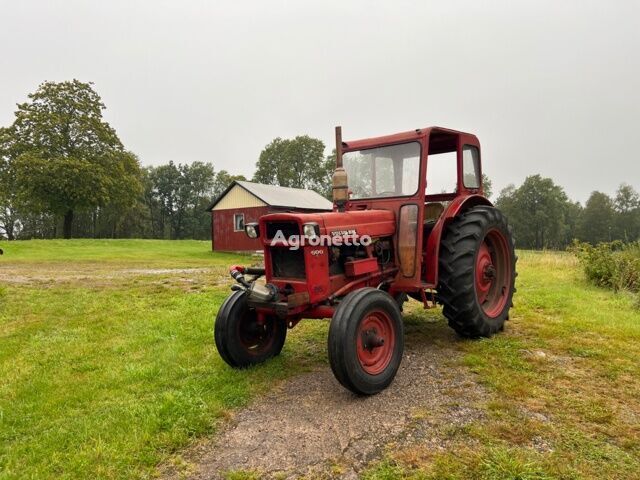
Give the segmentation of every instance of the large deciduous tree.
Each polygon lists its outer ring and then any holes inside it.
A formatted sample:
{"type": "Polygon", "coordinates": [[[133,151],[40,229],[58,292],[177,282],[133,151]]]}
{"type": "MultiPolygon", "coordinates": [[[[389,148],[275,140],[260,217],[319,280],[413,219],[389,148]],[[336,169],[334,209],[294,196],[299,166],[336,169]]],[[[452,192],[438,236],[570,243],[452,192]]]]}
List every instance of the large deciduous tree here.
{"type": "Polygon", "coordinates": [[[231,175],[228,171],[224,170],[219,170],[216,175],[213,186],[213,198],[219,197],[224,191],[233,181],[238,180],[242,181],[246,180],[245,176],[241,175],[231,175]]]}
{"type": "Polygon", "coordinates": [[[93,209],[107,205],[124,208],[132,204],[141,191],[139,162],[136,157],[125,149],[115,131],[103,118],[102,112],[106,107],[91,84],[75,80],[62,82],[45,82],[33,93],[29,95],[29,101],[18,105],[15,120],[10,130],[15,165],[16,183],[23,200],[33,208],[49,211],[64,218],[63,234],[65,238],[71,238],[74,216],[78,210],[93,209]]]}
{"type": "Polygon", "coordinates": [[[609,196],[601,192],[596,191],[592,192],[585,205],[581,220],[580,239],[595,245],[600,242],[608,242],[614,239],[614,234],[613,230],[614,224],[614,207],[613,202],[609,196]]]}
{"type": "Polygon", "coordinates": [[[575,215],[576,205],[569,202],[564,190],[549,178],[544,178],[539,175],[534,175],[526,178],[522,185],[517,188],[511,185],[501,191],[495,205],[505,213],[514,229],[516,239],[520,247],[540,249],[545,248],[558,248],[567,244],[567,237],[572,234],[568,231],[570,224],[567,220],[569,215],[575,215]]]}
{"type": "Polygon", "coordinates": [[[330,172],[333,167],[328,159],[324,157],[325,144],[320,140],[305,135],[289,139],[276,138],[263,149],[256,165],[256,171],[253,178],[256,182],[296,188],[311,189],[323,193],[327,190],[327,182],[330,178],[330,172]]]}

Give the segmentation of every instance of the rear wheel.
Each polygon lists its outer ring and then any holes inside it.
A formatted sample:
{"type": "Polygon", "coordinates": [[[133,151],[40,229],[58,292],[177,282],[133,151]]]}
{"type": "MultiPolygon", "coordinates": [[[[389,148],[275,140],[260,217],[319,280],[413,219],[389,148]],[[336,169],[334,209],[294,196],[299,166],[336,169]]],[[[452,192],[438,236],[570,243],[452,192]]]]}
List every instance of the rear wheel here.
{"type": "Polygon", "coordinates": [[[488,337],[502,329],[511,309],[516,275],[515,268],[516,259],[513,240],[506,219],[498,209],[486,206],[477,206],[468,210],[452,221],[447,227],[443,235],[440,248],[438,298],[444,307],[443,312],[451,327],[461,335],[469,337],[488,337]]]}
{"type": "Polygon", "coordinates": [[[285,341],[287,329],[284,320],[273,316],[266,316],[260,319],[256,311],[248,306],[245,292],[238,291],[231,294],[223,303],[215,320],[214,335],[217,349],[221,357],[232,367],[241,368],[260,363],[280,353],[285,341]]]}
{"type": "Polygon", "coordinates": [[[378,393],[389,385],[394,378],[401,362],[404,348],[403,327],[400,310],[397,301],[386,292],[372,288],[363,288],[347,295],[337,308],[331,321],[328,340],[328,349],[329,359],[333,373],[340,383],[354,393],[368,395],[378,393]]]}

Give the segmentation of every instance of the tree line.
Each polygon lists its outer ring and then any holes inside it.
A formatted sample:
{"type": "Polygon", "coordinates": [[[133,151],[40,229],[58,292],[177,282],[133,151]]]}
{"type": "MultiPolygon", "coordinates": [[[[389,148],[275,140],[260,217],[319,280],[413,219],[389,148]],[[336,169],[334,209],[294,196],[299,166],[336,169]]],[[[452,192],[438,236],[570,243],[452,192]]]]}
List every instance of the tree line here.
{"type": "Polygon", "coordinates": [[[102,117],[105,106],[91,84],[75,80],[66,82],[45,82],[28,97],[29,101],[18,105],[13,125],[0,128],[0,236],[9,239],[91,237],[130,237],[175,239],[192,238],[210,238],[210,219],[206,206],[235,179],[245,179],[222,170],[215,173],[212,163],[194,161],[191,165],[171,162],[157,167],[142,167],[136,155],[125,148],[114,130],[102,117]]]}
{"type": "MultiPolygon", "coordinates": [[[[232,174],[224,170],[215,171],[212,163],[196,161],[190,164],[170,163],[154,167],[142,167],[136,155],[125,148],[115,131],[103,118],[104,104],[92,84],[75,80],[63,82],[44,82],[24,103],[18,104],[13,125],[0,128],[0,238],[14,239],[70,237],[115,238],[210,239],[210,215],[205,209],[235,180],[245,180],[244,176],[232,174]]],[[[276,138],[260,153],[253,181],[292,187],[313,189],[329,195],[333,160],[324,156],[325,145],[322,141],[305,135],[290,139],[276,138]]]]}
{"type": "Polygon", "coordinates": [[[552,179],[535,174],[526,178],[521,186],[509,185],[501,191],[495,203],[506,215],[514,231],[517,247],[529,249],[564,249],[575,239],[592,244],[617,240],[632,242],[640,239],[640,196],[633,186],[622,182],[612,198],[604,192],[593,191],[584,206],[569,199],[562,187],[554,183],[552,179]]]}
{"type": "MultiPolygon", "coordinates": [[[[137,156],[123,145],[116,132],[103,118],[104,104],[92,84],[75,80],[63,82],[44,82],[24,103],[18,104],[13,125],[0,128],[0,238],[14,239],[71,237],[112,238],[210,239],[210,215],[205,208],[235,180],[244,180],[243,175],[234,175],[224,170],[216,171],[212,163],[198,161],[188,164],[170,162],[159,166],[142,167],[137,156]]],[[[539,175],[531,175],[520,186],[510,185],[499,193],[496,204],[508,217],[513,227],[519,248],[564,248],[574,239],[595,243],[614,240],[633,241],[640,237],[640,202],[638,194],[631,185],[622,184],[613,197],[601,192],[593,192],[584,206],[569,199],[562,187],[539,175]]],[[[320,140],[304,135],[290,139],[276,138],[263,149],[256,163],[253,182],[316,190],[330,199],[331,177],[335,163],[335,151],[325,157],[325,144],[320,140]]],[[[489,178],[483,175],[486,193],[490,196],[491,184],[489,178]]]]}

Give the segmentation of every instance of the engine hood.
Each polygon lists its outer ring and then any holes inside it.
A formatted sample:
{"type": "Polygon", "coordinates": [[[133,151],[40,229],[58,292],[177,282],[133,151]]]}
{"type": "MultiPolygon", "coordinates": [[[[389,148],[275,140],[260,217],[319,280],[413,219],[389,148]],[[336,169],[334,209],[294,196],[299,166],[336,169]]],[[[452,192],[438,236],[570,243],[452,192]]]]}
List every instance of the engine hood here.
{"type": "Polygon", "coordinates": [[[260,223],[274,221],[294,221],[299,224],[314,222],[318,224],[322,234],[337,236],[368,235],[374,237],[394,235],[396,228],[395,212],[387,210],[363,210],[361,211],[331,212],[323,213],[278,213],[266,215],[260,218],[260,223]]]}

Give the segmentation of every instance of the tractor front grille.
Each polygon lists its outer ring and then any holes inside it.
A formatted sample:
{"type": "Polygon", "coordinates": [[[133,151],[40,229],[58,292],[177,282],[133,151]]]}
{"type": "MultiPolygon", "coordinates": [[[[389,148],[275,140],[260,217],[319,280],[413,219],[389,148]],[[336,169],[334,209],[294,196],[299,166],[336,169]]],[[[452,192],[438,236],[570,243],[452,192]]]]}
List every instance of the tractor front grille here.
{"type": "Polygon", "coordinates": [[[305,269],[304,254],[302,249],[296,250],[290,250],[287,248],[279,248],[275,247],[270,249],[270,253],[272,266],[272,277],[280,278],[305,279],[306,274],[305,269]]]}
{"type": "Polygon", "coordinates": [[[300,228],[296,222],[289,222],[283,221],[281,222],[268,222],[266,226],[266,239],[273,239],[277,235],[280,230],[285,239],[287,239],[291,236],[300,236],[300,228]]]}

